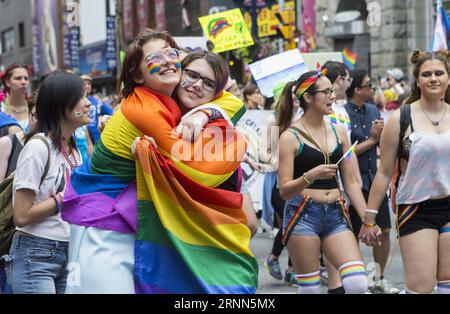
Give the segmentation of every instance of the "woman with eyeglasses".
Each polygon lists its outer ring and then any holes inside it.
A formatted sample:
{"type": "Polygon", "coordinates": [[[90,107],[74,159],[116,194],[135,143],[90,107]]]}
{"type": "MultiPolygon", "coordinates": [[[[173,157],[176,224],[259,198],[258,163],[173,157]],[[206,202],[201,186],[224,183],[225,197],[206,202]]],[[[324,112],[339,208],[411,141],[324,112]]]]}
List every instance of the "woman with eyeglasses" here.
{"type": "MultiPolygon", "coordinates": [[[[328,259],[339,271],[344,289],[349,294],[365,293],[367,289],[367,277],[359,248],[351,230],[351,225],[336,178],[337,171],[340,170],[345,192],[363,217],[365,202],[358,183],[355,179],[351,164],[344,155],[350,147],[346,130],[340,126],[334,126],[323,118],[332,113],[332,104],[335,98],[335,92],[330,81],[326,76],[326,69],[304,73],[294,84],[294,90],[305,112],[300,119],[292,124],[281,129],[279,174],[280,196],[287,201],[285,208],[283,226],[283,242],[287,247],[293,262],[298,281],[300,294],[320,294],[320,272],[319,257],[321,250],[328,259]]],[[[291,93],[286,93],[285,106],[279,113],[281,121],[290,121],[293,113],[291,93]]]]}
{"type": "MultiPolygon", "coordinates": [[[[197,135],[192,127],[197,119],[207,124],[214,114],[212,109],[205,108],[184,119],[178,133],[189,139],[184,158],[175,158],[174,147],[183,142],[174,132],[181,121],[182,111],[172,96],[181,78],[181,64],[175,41],[169,33],[146,29],[135,38],[124,59],[119,84],[124,100],[108,123],[94,149],[91,162],[74,173],[63,203],[63,216],[71,225],[70,256],[70,279],[65,293],[211,293],[254,292],[257,278],[257,262],[249,254],[250,230],[245,226],[246,218],[242,210],[224,211],[231,202],[238,207],[240,197],[238,193],[214,189],[229,179],[238,168],[240,159],[207,161],[194,159],[192,139],[197,135]],[[130,148],[135,137],[152,137],[158,149],[150,147],[146,141],[141,141],[136,150],[140,158],[136,159],[130,148]],[[209,267],[204,263],[213,263],[222,276],[203,271],[209,267]],[[231,244],[240,254],[222,250],[231,244]],[[214,250],[205,247],[195,250],[202,243],[210,243],[214,250]],[[221,231],[216,229],[215,224],[227,221],[221,231]],[[150,169],[155,170],[159,177],[149,176],[150,169]],[[165,207],[160,204],[172,199],[177,197],[165,207]],[[197,225],[204,224],[214,224],[206,229],[197,225]],[[162,187],[166,187],[165,193],[155,193],[162,187]],[[180,224],[179,228],[171,228],[172,223],[180,224]],[[233,229],[235,234],[225,232],[233,229]],[[193,209],[202,210],[198,214],[193,209]],[[185,211],[178,213],[187,206],[185,211]]],[[[223,96],[213,101],[230,120],[239,115],[243,103],[227,94],[217,94],[216,89],[222,84],[208,73],[191,66],[189,84],[198,84],[193,88],[187,88],[190,99],[204,95],[197,90],[198,86],[205,87],[213,97],[223,96]]],[[[199,139],[203,146],[211,141],[201,132],[199,139]]],[[[217,121],[220,127],[225,128],[227,123],[217,121]]],[[[220,148],[229,143],[219,142],[220,148]]]]}
{"type": "MultiPolygon", "coordinates": [[[[26,65],[14,63],[7,68],[4,74],[1,78],[1,81],[4,87],[5,94],[7,95],[3,102],[2,111],[7,114],[15,118],[22,129],[23,130],[27,131],[28,127],[29,115],[27,97],[27,91],[29,84],[29,73],[26,65]]],[[[16,129],[9,133],[10,134],[17,133],[20,129],[16,129]]]]}
{"type": "MultiPolygon", "coordinates": [[[[16,170],[17,161],[24,144],[24,138],[27,132],[23,131],[18,132],[18,133],[7,136],[2,137],[0,140],[0,182],[7,177],[16,170]]],[[[33,130],[36,124],[36,114],[35,107],[37,95],[38,91],[35,91],[28,100],[29,122],[29,129],[33,130]]]]}

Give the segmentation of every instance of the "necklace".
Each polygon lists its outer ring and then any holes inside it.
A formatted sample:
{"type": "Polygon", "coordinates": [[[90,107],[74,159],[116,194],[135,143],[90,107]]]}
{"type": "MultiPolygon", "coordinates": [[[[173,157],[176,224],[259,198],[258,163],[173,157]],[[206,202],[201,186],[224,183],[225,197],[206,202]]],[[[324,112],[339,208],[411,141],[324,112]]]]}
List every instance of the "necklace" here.
{"type": "Polygon", "coordinates": [[[23,107],[23,109],[17,109],[15,108],[10,105],[9,108],[11,111],[12,112],[19,114],[27,112],[28,109],[27,106],[23,107]]]}
{"type": "Polygon", "coordinates": [[[432,120],[423,108],[421,102],[419,102],[419,105],[422,111],[428,119],[429,119],[433,126],[437,127],[443,120],[448,110],[447,105],[445,105],[445,109],[443,114],[440,120],[438,121],[436,121],[432,120]]]}
{"type": "MultiPolygon", "coordinates": [[[[62,144],[60,150],[71,169],[72,170],[77,167],[78,167],[78,163],[76,158],[74,154],[74,150],[72,148],[71,151],[71,155],[70,157],[63,145],[62,144]],[[73,158],[73,162],[72,160],[73,158]]],[[[63,140],[64,141],[65,141],[64,137],[63,140]]]]}
{"type": "MultiPolygon", "coordinates": [[[[323,149],[322,148],[313,137],[311,134],[303,121],[303,119],[301,119],[302,126],[303,126],[310,137],[314,145],[318,147],[320,151],[323,155],[325,160],[325,164],[330,164],[329,154],[323,149]]],[[[325,141],[326,149],[328,149],[328,140],[327,131],[325,123],[323,123],[325,134],[325,141]]]]}

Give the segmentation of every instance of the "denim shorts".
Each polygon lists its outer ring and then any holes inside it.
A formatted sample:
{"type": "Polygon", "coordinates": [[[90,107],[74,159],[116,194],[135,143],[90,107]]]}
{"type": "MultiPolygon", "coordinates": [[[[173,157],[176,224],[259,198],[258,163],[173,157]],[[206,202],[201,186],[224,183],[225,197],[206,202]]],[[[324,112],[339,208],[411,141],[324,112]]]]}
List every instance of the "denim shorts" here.
{"type": "Polygon", "coordinates": [[[67,280],[68,242],[57,241],[33,236],[16,233],[13,239],[11,248],[9,253],[6,257],[6,270],[8,282],[14,294],[64,294],[67,280]]]}
{"type": "MultiPolygon", "coordinates": [[[[308,200],[299,215],[299,221],[292,227],[289,235],[302,236],[318,236],[322,240],[334,234],[351,230],[342,212],[341,204],[337,201],[330,204],[320,203],[310,200],[308,200]]],[[[293,217],[306,197],[301,195],[287,201],[284,212],[283,227],[285,233],[289,224],[294,222],[293,217]]]]}

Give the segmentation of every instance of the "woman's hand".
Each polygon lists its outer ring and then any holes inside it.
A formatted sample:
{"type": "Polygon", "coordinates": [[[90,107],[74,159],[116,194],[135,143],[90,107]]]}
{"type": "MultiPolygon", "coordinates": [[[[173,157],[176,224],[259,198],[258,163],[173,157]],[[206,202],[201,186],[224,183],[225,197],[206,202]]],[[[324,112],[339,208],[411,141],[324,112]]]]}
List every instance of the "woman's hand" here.
{"type": "Polygon", "coordinates": [[[263,165],[257,162],[250,158],[249,157],[247,161],[253,170],[254,170],[260,173],[264,173],[264,169],[263,165]]]}
{"type": "Polygon", "coordinates": [[[199,138],[204,126],[209,122],[209,117],[203,111],[199,111],[186,118],[182,119],[175,131],[177,134],[182,135],[183,140],[190,142],[194,142],[199,138]]]}
{"type": "Polygon", "coordinates": [[[137,146],[142,139],[147,140],[150,144],[151,145],[155,148],[157,148],[157,145],[154,139],[151,137],[144,135],[144,137],[136,137],[131,146],[132,155],[136,158],[137,158],[136,152],[137,146]]]}
{"type": "Polygon", "coordinates": [[[382,245],[382,233],[379,227],[376,225],[372,227],[366,226],[368,225],[363,224],[360,231],[359,235],[359,239],[367,245],[370,246],[374,246],[378,245],[378,246],[382,245]]]}
{"type": "Polygon", "coordinates": [[[314,168],[308,171],[308,178],[314,181],[319,180],[330,179],[336,176],[338,168],[339,167],[335,164],[331,164],[333,165],[321,165],[314,168]]]}
{"type": "Polygon", "coordinates": [[[102,132],[106,126],[108,122],[111,118],[113,116],[107,115],[103,115],[99,118],[98,125],[98,129],[101,134],[102,132]]]}

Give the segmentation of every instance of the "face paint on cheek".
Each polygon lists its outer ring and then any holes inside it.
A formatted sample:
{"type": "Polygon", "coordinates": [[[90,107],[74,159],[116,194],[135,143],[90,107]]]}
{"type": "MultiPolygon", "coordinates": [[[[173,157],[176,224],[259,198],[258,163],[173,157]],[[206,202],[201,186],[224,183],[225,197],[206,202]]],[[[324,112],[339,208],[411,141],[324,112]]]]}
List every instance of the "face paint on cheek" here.
{"type": "Polygon", "coordinates": [[[181,69],[181,64],[180,60],[176,60],[175,59],[174,64],[176,68],[177,69],[181,69]]]}
{"type": "Polygon", "coordinates": [[[148,64],[147,62],[147,67],[151,75],[159,73],[161,70],[161,65],[162,64],[158,63],[149,62],[148,64]]]}
{"type": "Polygon", "coordinates": [[[186,80],[182,80],[180,83],[181,87],[186,88],[192,85],[191,83],[186,80]]]}

